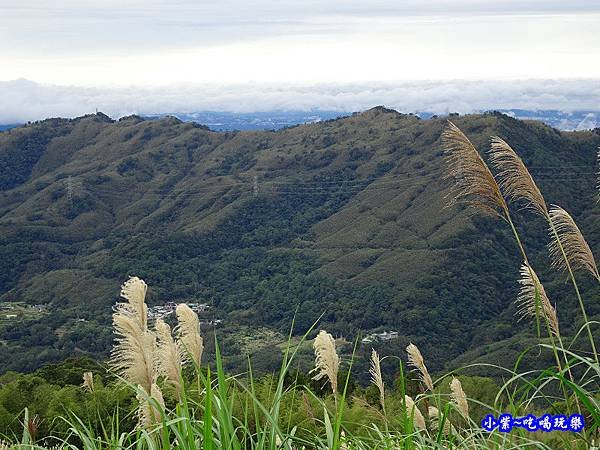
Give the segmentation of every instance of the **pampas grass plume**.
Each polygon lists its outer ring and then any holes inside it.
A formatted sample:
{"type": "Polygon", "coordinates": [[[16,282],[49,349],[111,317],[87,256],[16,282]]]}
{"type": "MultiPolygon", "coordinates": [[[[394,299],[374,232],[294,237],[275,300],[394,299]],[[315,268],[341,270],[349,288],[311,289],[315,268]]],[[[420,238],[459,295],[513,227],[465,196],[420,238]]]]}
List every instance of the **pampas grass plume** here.
{"type": "Polygon", "coordinates": [[[94,388],[93,373],[89,371],[83,373],[83,383],[82,385],[83,389],[88,391],[89,392],[94,392],[94,388]]]}
{"type": "Polygon", "coordinates": [[[315,354],[315,368],[310,371],[316,373],[313,378],[315,380],[319,380],[326,377],[330,382],[333,394],[337,394],[337,379],[340,362],[340,360],[335,347],[335,341],[332,335],[323,330],[321,330],[313,342],[313,346],[315,354]]]}
{"type": "Polygon", "coordinates": [[[517,313],[521,319],[537,317],[540,312],[547,321],[551,331],[555,336],[559,336],[559,326],[555,308],[551,304],[543,286],[534,270],[525,262],[521,267],[521,277],[518,283],[521,285],[518,297],[516,303],[518,307],[517,313]],[[539,296],[540,303],[538,304],[536,300],[536,291],[539,296]]]}
{"type": "Polygon", "coordinates": [[[414,427],[420,430],[426,430],[426,425],[424,417],[412,398],[405,394],[405,401],[408,418],[412,417],[414,427]]]}
{"type": "Polygon", "coordinates": [[[204,347],[203,344],[203,339],[200,333],[200,323],[197,315],[187,304],[178,304],[176,310],[178,324],[175,330],[179,340],[180,345],[183,351],[183,363],[187,362],[191,360],[198,368],[200,365],[204,347]]]}
{"type": "Polygon", "coordinates": [[[156,347],[156,336],[146,328],[147,317],[139,314],[145,314],[147,307],[143,300],[146,290],[146,284],[138,278],[131,278],[122,286],[122,295],[130,301],[126,303],[118,303],[113,314],[113,328],[116,336],[109,363],[112,369],[125,379],[129,383],[142,386],[149,393],[152,385],[155,381],[156,377],[154,365],[154,354],[156,347]]]}
{"type": "Polygon", "coordinates": [[[453,402],[456,406],[458,410],[465,419],[468,419],[469,415],[469,411],[467,399],[466,395],[462,387],[462,385],[459,379],[454,376],[450,382],[451,396],[453,402]]]}
{"type": "Polygon", "coordinates": [[[442,134],[442,143],[444,150],[447,170],[444,178],[454,180],[454,189],[452,203],[462,201],[472,204],[485,212],[502,217],[508,212],[505,200],[495,179],[489,168],[467,136],[454,124],[449,121],[442,134]]]}
{"type": "MultiPolygon", "coordinates": [[[[428,414],[430,421],[431,430],[435,433],[439,432],[440,414],[438,408],[429,405],[428,410],[428,414]]],[[[453,427],[447,416],[444,421],[443,434],[448,435],[453,431],[453,427]]]]}
{"type": "Polygon", "coordinates": [[[147,328],[147,306],[145,303],[145,298],[147,290],[147,286],[144,281],[137,277],[130,277],[122,286],[120,296],[128,300],[128,308],[140,321],[143,328],[147,328]]]}
{"type": "Polygon", "coordinates": [[[509,198],[513,200],[524,200],[528,206],[546,218],[548,218],[548,209],[542,194],[522,160],[512,148],[502,139],[498,137],[492,137],[491,142],[490,159],[493,165],[497,170],[497,179],[502,192],[509,198]]]}
{"type": "Polygon", "coordinates": [[[408,354],[408,363],[412,366],[417,369],[420,375],[420,379],[428,390],[433,391],[433,383],[428,371],[425,365],[424,360],[419,350],[416,345],[411,343],[407,346],[406,350],[408,354]]]}
{"type": "Polygon", "coordinates": [[[138,393],[136,397],[139,403],[138,410],[138,415],[139,425],[144,428],[149,429],[161,420],[161,413],[151,401],[150,397],[164,410],[165,406],[164,399],[161,390],[156,384],[152,384],[149,394],[142,386],[138,386],[138,393]]]}
{"type": "Polygon", "coordinates": [[[371,382],[378,388],[380,395],[380,402],[383,410],[385,411],[385,393],[384,384],[381,371],[380,363],[380,359],[378,354],[373,348],[372,351],[370,364],[370,368],[369,372],[371,376],[371,382]]]}
{"type": "Polygon", "coordinates": [[[161,319],[157,319],[155,325],[155,331],[158,339],[155,363],[159,374],[165,377],[166,381],[174,387],[178,398],[181,396],[181,381],[180,377],[182,364],[183,353],[180,346],[174,340],[172,336],[170,327],[161,319]]]}
{"type": "Polygon", "coordinates": [[[600,275],[592,252],[583,235],[574,220],[569,213],[559,206],[553,205],[549,212],[551,224],[555,227],[550,229],[551,239],[549,246],[549,250],[551,257],[553,266],[566,271],[569,269],[564,256],[565,256],[573,270],[584,270],[589,272],[600,282],[600,275]]]}

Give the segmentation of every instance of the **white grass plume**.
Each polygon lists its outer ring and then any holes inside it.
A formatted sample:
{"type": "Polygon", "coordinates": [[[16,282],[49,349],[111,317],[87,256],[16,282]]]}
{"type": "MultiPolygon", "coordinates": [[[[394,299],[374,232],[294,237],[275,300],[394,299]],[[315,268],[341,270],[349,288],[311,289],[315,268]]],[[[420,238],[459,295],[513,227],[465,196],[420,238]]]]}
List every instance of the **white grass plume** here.
{"type": "Polygon", "coordinates": [[[380,363],[380,359],[378,354],[373,348],[372,351],[370,364],[370,368],[369,372],[371,376],[371,382],[378,388],[380,395],[380,401],[383,411],[385,411],[385,393],[384,384],[381,371],[380,363]]]}
{"type": "Polygon", "coordinates": [[[419,350],[416,345],[411,343],[407,346],[406,350],[408,354],[408,363],[412,366],[417,369],[420,375],[420,379],[428,390],[433,391],[433,383],[428,371],[425,365],[424,360],[419,350]]]}
{"type": "MultiPolygon", "coordinates": [[[[438,409],[433,406],[428,406],[428,414],[430,422],[431,431],[435,433],[439,433],[439,424],[441,420],[440,413],[438,409]]],[[[443,429],[443,435],[449,435],[455,431],[448,417],[445,417],[443,429]]]]}
{"type": "Polygon", "coordinates": [[[181,373],[183,353],[179,344],[173,339],[169,325],[165,323],[162,319],[157,319],[155,325],[155,330],[158,340],[157,349],[155,355],[155,363],[159,375],[163,376],[169,384],[173,386],[179,399],[181,393],[181,373]]]}
{"type": "Polygon", "coordinates": [[[113,323],[114,331],[117,337],[115,339],[116,343],[111,353],[110,366],[114,370],[127,381],[135,385],[141,385],[148,393],[156,378],[154,366],[154,357],[156,346],[156,339],[155,334],[147,330],[143,330],[136,319],[131,316],[119,313],[113,314],[113,323]]]}
{"type": "Polygon", "coordinates": [[[147,319],[148,313],[147,306],[145,303],[145,298],[147,290],[147,286],[144,281],[137,277],[131,277],[121,286],[121,297],[127,299],[129,303],[122,305],[131,311],[140,321],[143,328],[147,328],[147,319]]]}
{"type": "Polygon", "coordinates": [[[421,430],[426,430],[426,425],[424,417],[412,398],[406,394],[405,396],[406,412],[408,417],[412,419],[414,428],[421,430]]]}
{"type": "Polygon", "coordinates": [[[178,321],[178,325],[175,329],[180,345],[180,347],[183,351],[183,363],[193,361],[199,368],[204,348],[203,343],[203,339],[200,333],[200,323],[197,315],[187,304],[179,304],[176,309],[176,313],[178,321]]]}
{"type": "Polygon", "coordinates": [[[497,178],[499,186],[506,197],[512,200],[525,200],[527,207],[531,208],[546,218],[548,218],[548,209],[542,194],[522,160],[512,148],[501,138],[495,136],[491,138],[491,148],[489,154],[492,164],[497,170],[497,178]]]}
{"type": "Polygon", "coordinates": [[[146,284],[135,276],[123,284],[121,293],[129,301],[125,303],[119,303],[115,306],[113,316],[113,329],[116,336],[109,363],[110,367],[127,381],[132,384],[141,386],[149,393],[153,384],[156,378],[154,366],[154,355],[156,347],[156,336],[147,329],[147,307],[144,301],[146,289],[146,284]]]}
{"type": "Polygon", "coordinates": [[[538,317],[538,314],[542,314],[548,324],[551,331],[555,336],[559,336],[559,326],[555,308],[551,304],[543,286],[534,270],[525,262],[521,267],[521,277],[518,283],[521,285],[516,304],[519,307],[517,313],[521,319],[538,317]],[[539,297],[539,305],[536,300],[536,290],[539,297]]]}
{"type": "Polygon", "coordinates": [[[319,380],[325,377],[329,380],[331,385],[333,394],[337,394],[337,379],[340,362],[339,356],[336,351],[334,338],[330,334],[323,330],[321,330],[313,342],[313,346],[315,354],[315,368],[310,371],[316,373],[313,377],[314,380],[319,380]]]}
{"type": "Polygon", "coordinates": [[[453,402],[456,406],[461,415],[467,420],[469,416],[469,411],[467,398],[459,378],[453,377],[450,383],[451,394],[451,398],[453,402]]]}
{"type": "Polygon", "coordinates": [[[589,272],[600,282],[600,275],[592,252],[583,235],[572,217],[561,207],[553,204],[549,212],[551,221],[556,231],[556,236],[554,230],[550,229],[551,240],[549,244],[549,251],[551,256],[552,264],[556,268],[568,271],[568,267],[564,257],[565,255],[573,271],[574,270],[584,270],[589,272]]]}
{"type": "Polygon", "coordinates": [[[87,371],[83,373],[83,382],[82,387],[83,389],[93,393],[94,392],[94,388],[93,373],[89,371],[87,371]]]}
{"type": "Polygon", "coordinates": [[[462,201],[473,205],[485,212],[501,217],[507,214],[507,208],[505,200],[495,179],[489,168],[475,147],[463,132],[449,120],[442,134],[442,141],[447,169],[444,178],[453,181],[453,194],[452,203],[462,201]]]}
{"type": "Polygon", "coordinates": [[[160,389],[156,384],[152,384],[149,394],[142,386],[138,386],[139,391],[136,397],[138,401],[138,425],[147,429],[151,428],[159,422],[161,421],[161,414],[155,405],[151,402],[149,397],[156,401],[162,410],[166,409],[162,393],[160,389]]]}

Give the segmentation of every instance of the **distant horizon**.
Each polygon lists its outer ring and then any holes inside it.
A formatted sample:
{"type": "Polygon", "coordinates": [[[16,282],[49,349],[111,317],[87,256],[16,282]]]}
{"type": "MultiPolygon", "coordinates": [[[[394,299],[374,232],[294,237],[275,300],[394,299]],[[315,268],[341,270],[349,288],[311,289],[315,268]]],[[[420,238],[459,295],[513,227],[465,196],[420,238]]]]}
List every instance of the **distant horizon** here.
{"type": "Polygon", "coordinates": [[[311,84],[275,83],[215,84],[174,84],[157,88],[141,87],[119,88],[67,86],[35,83],[29,80],[19,79],[10,81],[0,81],[0,124],[24,123],[52,117],[72,118],[99,111],[115,118],[136,114],[145,116],[167,114],[187,114],[212,112],[241,114],[271,112],[302,112],[319,111],[348,113],[362,111],[380,105],[405,113],[428,113],[441,115],[456,112],[464,114],[497,110],[558,111],[567,114],[571,112],[594,112],[600,110],[600,79],[548,80],[449,80],[419,80],[400,82],[383,82],[336,84],[327,83],[311,84]]]}
{"type": "MultiPolygon", "coordinates": [[[[101,110],[74,117],[50,117],[37,120],[19,123],[0,123],[0,132],[24,125],[56,119],[67,120],[75,120],[96,115],[102,115],[116,121],[135,116],[145,120],[156,120],[168,117],[173,117],[184,122],[193,122],[207,127],[213,131],[244,131],[277,130],[288,127],[330,120],[335,120],[366,112],[373,109],[381,108],[403,114],[413,115],[424,120],[439,117],[448,117],[458,113],[453,112],[441,114],[426,111],[408,112],[403,112],[381,105],[377,105],[358,111],[334,111],[315,109],[307,111],[291,110],[277,110],[239,113],[222,111],[170,112],[147,114],[134,114],[118,117],[112,117],[101,110]]],[[[515,109],[475,111],[463,115],[474,115],[498,112],[517,119],[526,120],[537,120],[562,131],[587,131],[600,127],[600,107],[599,109],[568,112],[562,112],[558,110],[537,110],[515,109]]]]}

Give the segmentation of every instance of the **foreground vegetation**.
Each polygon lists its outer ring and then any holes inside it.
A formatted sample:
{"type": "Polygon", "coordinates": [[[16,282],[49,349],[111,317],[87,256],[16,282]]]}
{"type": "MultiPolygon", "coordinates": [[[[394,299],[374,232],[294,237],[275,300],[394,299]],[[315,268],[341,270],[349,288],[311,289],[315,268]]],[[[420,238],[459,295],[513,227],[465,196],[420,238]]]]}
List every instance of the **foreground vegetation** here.
{"type": "MultiPolygon", "coordinates": [[[[494,137],[489,157],[495,176],[469,139],[451,122],[443,132],[447,179],[454,187],[453,201],[467,201],[475,209],[501,219],[513,235],[522,260],[519,296],[515,303],[519,318],[530,322],[537,335],[537,345],[525,349],[510,368],[492,364],[478,367],[494,374],[495,380],[464,376],[474,367],[463,367],[449,373],[429,374],[426,357],[415,344],[409,344],[402,355],[382,359],[374,349],[370,354],[369,387],[354,387],[356,339],[349,356],[341,359],[335,339],[314,322],[300,339],[288,338],[280,369],[268,377],[256,378],[250,358],[246,372],[231,376],[224,369],[224,359],[216,338],[213,361],[203,361],[204,344],[197,315],[184,304],[177,305],[177,325],[173,328],[160,319],[149,325],[145,283],[134,276],[123,285],[121,295],[125,300],[113,309],[113,327],[116,337],[107,373],[97,368],[83,373],[83,386],[58,389],[60,396],[42,392],[37,395],[54,400],[54,406],[46,405],[54,419],[51,424],[25,407],[20,416],[21,425],[13,420],[14,435],[5,437],[23,448],[54,445],[92,449],[159,448],[204,449],[281,448],[380,449],[423,448],[590,448],[598,439],[600,423],[600,367],[596,339],[598,324],[588,316],[588,305],[581,293],[578,277],[588,276],[600,283],[600,275],[590,248],[570,214],[558,205],[548,206],[529,172],[509,143],[494,137]],[[564,335],[553,303],[535,271],[510,207],[512,203],[521,203],[547,221],[550,238],[549,250],[552,266],[566,273],[578,306],[581,326],[570,336],[564,335]],[[490,414],[498,418],[503,412],[518,417],[547,414],[582,417],[585,425],[576,432],[567,431],[483,430],[481,421],[490,414]],[[297,354],[310,337],[316,361],[310,375],[294,369],[297,354]],[[551,364],[525,371],[521,364],[523,356],[534,351],[551,358],[551,364]],[[381,364],[391,364],[397,369],[394,384],[386,383],[381,364]]],[[[36,377],[5,375],[0,393],[3,405],[16,401],[18,392],[36,392],[36,377]]],[[[76,368],[55,367],[53,375],[38,373],[38,379],[69,378],[76,368]]]]}

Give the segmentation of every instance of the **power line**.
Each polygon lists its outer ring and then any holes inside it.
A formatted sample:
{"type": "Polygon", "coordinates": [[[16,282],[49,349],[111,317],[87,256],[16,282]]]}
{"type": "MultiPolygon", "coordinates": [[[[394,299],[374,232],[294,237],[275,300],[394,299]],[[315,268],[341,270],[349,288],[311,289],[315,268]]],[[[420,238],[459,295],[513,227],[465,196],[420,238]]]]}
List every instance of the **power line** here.
{"type": "MultiPolygon", "coordinates": [[[[415,185],[430,180],[442,179],[436,177],[437,173],[426,175],[421,175],[408,178],[401,178],[391,181],[375,181],[369,184],[348,184],[342,181],[335,184],[320,186],[317,184],[293,183],[279,183],[267,181],[263,182],[262,186],[271,190],[280,190],[283,192],[287,187],[291,188],[295,191],[310,192],[338,192],[364,190],[371,189],[381,186],[388,186],[395,185],[399,187],[415,185]]],[[[141,190],[135,191],[141,193],[163,193],[176,196],[177,195],[203,193],[218,190],[227,187],[234,187],[249,188],[248,183],[238,183],[229,185],[198,187],[191,190],[183,190],[179,191],[167,190],[141,190]]],[[[580,178],[585,174],[566,173],[561,176],[553,174],[538,174],[537,179],[566,180],[571,180],[580,178]]],[[[584,175],[596,175],[591,172],[584,175]]],[[[111,190],[103,192],[115,192],[115,190],[111,190]]],[[[99,193],[103,191],[93,190],[99,193]]]]}
{"type": "MultiPolygon", "coordinates": [[[[279,193],[312,194],[316,195],[323,194],[337,194],[367,192],[370,190],[376,190],[400,188],[406,188],[421,185],[425,183],[426,179],[421,179],[417,180],[404,180],[410,183],[401,183],[400,181],[395,183],[389,183],[373,184],[365,186],[353,186],[345,188],[340,187],[320,188],[305,188],[301,187],[294,189],[293,185],[283,187],[270,186],[265,183],[261,189],[261,192],[279,193]],[[391,187],[388,185],[395,185],[391,187]]],[[[219,189],[212,188],[209,190],[195,190],[175,192],[168,192],[162,193],[158,191],[136,191],[141,196],[157,196],[174,199],[187,196],[191,196],[217,194],[221,196],[229,196],[242,194],[245,192],[251,192],[256,196],[254,189],[249,186],[239,186],[242,188],[234,192],[227,192],[219,193],[219,189]]],[[[101,196],[121,196],[127,193],[126,191],[106,191],[102,192],[90,191],[90,193],[95,193],[101,196]]]]}
{"type": "MultiPolygon", "coordinates": [[[[194,189],[177,191],[162,189],[152,189],[144,190],[140,188],[134,190],[128,189],[126,190],[88,188],[89,192],[103,195],[135,193],[146,195],[151,195],[153,194],[169,196],[189,195],[214,193],[225,188],[232,188],[237,187],[243,190],[251,189],[254,192],[258,192],[258,183],[250,185],[247,183],[237,183],[229,185],[217,185],[201,187],[195,187],[194,189]]],[[[398,184],[408,183],[409,185],[427,180],[432,179],[432,175],[418,177],[404,178],[394,181],[373,183],[364,185],[347,185],[343,182],[336,185],[316,186],[299,183],[280,183],[264,182],[260,184],[264,187],[273,189],[297,188],[306,192],[315,191],[334,192],[334,189],[341,190],[363,190],[371,186],[398,184]]]]}
{"type": "MultiPolygon", "coordinates": [[[[298,180],[288,181],[279,181],[271,180],[262,182],[265,183],[296,186],[301,185],[313,185],[318,186],[332,184],[332,185],[347,184],[359,184],[372,182],[380,180],[395,179],[402,175],[409,175],[410,179],[421,177],[429,177],[431,174],[422,175],[416,174],[413,172],[400,172],[393,175],[360,179],[345,180],[317,181],[313,180],[307,181],[298,180]]],[[[214,187],[231,187],[247,185],[249,181],[237,181],[239,182],[224,184],[216,184],[206,187],[206,189],[211,189],[214,187]]],[[[157,191],[173,191],[169,188],[163,188],[161,189],[153,189],[157,191]]],[[[438,169],[432,173],[436,173],[442,170],[438,169]]],[[[131,187],[124,188],[129,192],[131,187]]],[[[205,182],[209,180],[201,180],[205,182]]]]}
{"type": "MultiPolygon", "coordinates": [[[[396,179],[403,175],[407,175],[410,178],[427,177],[433,173],[438,173],[443,172],[443,168],[438,168],[426,174],[419,174],[414,171],[399,172],[389,175],[385,175],[360,179],[358,178],[346,180],[300,180],[296,179],[291,181],[285,181],[269,180],[264,182],[285,185],[287,184],[296,186],[300,184],[304,185],[351,184],[355,184],[367,183],[381,180],[396,179]]],[[[540,166],[537,168],[543,170],[531,170],[533,167],[529,167],[533,175],[550,175],[544,172],[550,172],[550,174],[555,174],[557,170],[559,174],[590,175],[595,175],[599,174],[596,170],[588,171],[570,170],[579,167],[577,166],[564,167],[556,166],[540,166]]],[[[214,184],[220,187],[224,187],[244,185],[249,182],[241,180],[233,183],[221,184],[214,184]]],[[[588,166],[578,166],[583,168],[589,168],[588,166]]],[[[199,180],[202,181],[209,181],[210,179],[199,180]]],[[[252,178],[252,182],[256,176],[255,174],[252,178]]],[[[170,188],[164,188],[163,190],[167,190],[170,188]]]]}
{"type": "MultiPolygon", "coordinates": [[[[416,174],[411,171],[360,179],[340,180],[320,180],[262,181],[262,191],[274,194],[288,195],[311,194],[320,195],[329,194],[333,195],[338,194],[366,192],[373,190],[406,188],[418,185],[433,180],[443,173],[443,169],[439,168],[426,174],[416,174]]],[[[239,180],[233,183],[219,184],[215,183],[209,186],[197,186],[188,190],[184,189],[175,190],[176,186],[170,188],[148,189],[138,186],[132,188],[117,189],[113,187],[87,186],[83,188],[90,193],[100,196],[119,196],[124,194],[146,196],[163,196],[167,198],[177,198],[186,196],[218,194],[220,198],[240,196],[249,191],[256,197],[258,193],[258,175],[253,175],[252,182],[239,180]]],[[[579,179],[588,175],[596,177],[597,172],[573,170],[577,168],[589,168],[589,166],[533,166],[539,169],[532,174],[536,180],[570,181],[579,179]]],[[[67,198],[72,207],[75,187],[70,175],[66,181],[67,198]]]]}

